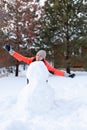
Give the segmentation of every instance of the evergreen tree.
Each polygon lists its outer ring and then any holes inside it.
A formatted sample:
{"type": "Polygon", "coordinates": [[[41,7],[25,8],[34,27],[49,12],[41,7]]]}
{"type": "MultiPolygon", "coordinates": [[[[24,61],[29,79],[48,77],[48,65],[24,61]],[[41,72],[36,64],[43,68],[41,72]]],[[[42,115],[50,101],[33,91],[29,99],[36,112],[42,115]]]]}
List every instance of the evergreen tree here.
{"type": "Polygon", "coordinates": [[[42,28],[41,29],[41,38],[43,43],[51,50],[53,50],[54,45],[57,44],[58,47],[60,43],[65,47],[63,47],[63,51],[66,61],[66,69],[70,74],[70,60],[72,53],[71,47],[73,43],[73,40],[76,44],[77,43],[76,41],[80,40],[82,38],[86,35],[86,31],[85,27],[87,24],[85,24],[85,20],[86,18],[84,14],[86,13],[85,7],[86,9],[86,4],[84,4],[84,0],[51,0],[47,0],[45,3],[43,14],[42,20],[40,21],[44,23],[44,27],[42,28]]]}

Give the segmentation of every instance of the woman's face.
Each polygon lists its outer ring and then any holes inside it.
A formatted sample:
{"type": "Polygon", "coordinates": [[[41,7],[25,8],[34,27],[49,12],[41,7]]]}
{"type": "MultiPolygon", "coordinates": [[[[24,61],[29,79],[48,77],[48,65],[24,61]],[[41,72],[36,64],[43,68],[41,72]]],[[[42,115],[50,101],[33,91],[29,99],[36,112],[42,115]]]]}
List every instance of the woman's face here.
{"type": "Polygon", "coordinates": [[[37,54],[36,57],[36,61],[41,61],[43,58],[41,55],[37,54]]]}

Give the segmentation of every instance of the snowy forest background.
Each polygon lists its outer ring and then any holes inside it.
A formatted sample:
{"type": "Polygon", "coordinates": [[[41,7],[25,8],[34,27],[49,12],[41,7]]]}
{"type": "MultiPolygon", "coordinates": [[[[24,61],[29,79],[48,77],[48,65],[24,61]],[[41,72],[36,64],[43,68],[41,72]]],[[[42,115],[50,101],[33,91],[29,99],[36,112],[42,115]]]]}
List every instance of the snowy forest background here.
{"type": "Polygon", "coordinates": [[[0,0],[0,130],[62,130],[87,130],[87,71],[77,71],[77,66],[81,70],[87,70],[87,0],[48,0],[42,5],[39,0],[13,0],[9,2],[8,0],[0,0]],[[46,67],[42,61],[38,62],[34,62],[27,66],[24,64],[17,61],[6,52],[3,48],[4,45],[9,43],[13,48],[13,49],[25,56],[33,56],[40,49],[45,49],[47,53],[47,59],[55,66],[53,67],[61,68],[65,71],[72,69],[71,72],[77,74],[74,78],[58,76],[50,75],[50,77],[46,67]],[[29,84],[27,84],[27,77],[29,80],[29,84]]]}
{"type": "Polygon", "coordinates": [[[0,63],[0,67],[7,67],[12,65],[16,65],[16,70],[15,75],[18,76],[18,72],[19,66],[20,63],[8,55],[3,48],[4,45],[8,43],[11,44],[16,51],[26,56],[32,56],[40,49],[45,49],[47,52],[47,59],[52,62],[55,67],[62,67],[67,69],[65,70],[69,70],[70,68],[77,67],[81,67],[87,69],[87,10],[87,1],[85,0],[76,0],[78,1],[70,0],[49,0],[45,1],[43,5],[40,2],[40,0],[12,0],[14,1],[1,0],[0,3],[0,59],[1,57],[0,63]]]}

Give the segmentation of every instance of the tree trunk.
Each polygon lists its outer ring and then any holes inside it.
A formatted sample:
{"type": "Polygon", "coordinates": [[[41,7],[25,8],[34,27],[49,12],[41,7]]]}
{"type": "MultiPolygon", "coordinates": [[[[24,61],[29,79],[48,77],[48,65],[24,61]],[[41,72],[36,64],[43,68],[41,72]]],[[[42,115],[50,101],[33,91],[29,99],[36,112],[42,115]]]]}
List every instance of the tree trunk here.
{"type": "Polygon", "coordinates": [[[16,61],[16,67],[15,76],[17,77],[18,76],[19,68],[19,61],[16,61]]]}
{"type": "Polygon", "coordinates": [[[67,41],[66,45],[67,43],[66,50],[66,72],[70,74],[70,49],[69,40],[69,36],[67,36],[67,41]]]}

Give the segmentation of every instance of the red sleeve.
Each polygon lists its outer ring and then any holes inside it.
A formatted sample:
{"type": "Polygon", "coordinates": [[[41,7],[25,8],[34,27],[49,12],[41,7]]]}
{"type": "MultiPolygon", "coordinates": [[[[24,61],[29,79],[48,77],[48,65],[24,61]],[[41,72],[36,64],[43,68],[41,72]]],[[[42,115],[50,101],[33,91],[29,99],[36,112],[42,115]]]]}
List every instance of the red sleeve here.
{"type": "Polygon", "coordinates": [[[55,74],[56,75],[60,76],[64,76],[65,74],[65,72],[57,69],[53,67],[45,60],[45,64],[48,70],[49,71],[55,74]]]}
{"type": "Polygon", "coordinates": [[[28,64],[29,64],[33,61],[34,57],[29,58],[21,55],[21,54],[18,53],[14,51],[13,55],[11,55],[19,61],[22,61],[28,64]]]}

